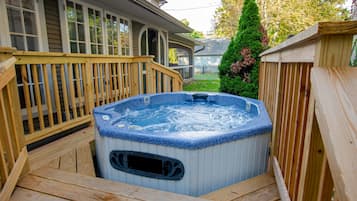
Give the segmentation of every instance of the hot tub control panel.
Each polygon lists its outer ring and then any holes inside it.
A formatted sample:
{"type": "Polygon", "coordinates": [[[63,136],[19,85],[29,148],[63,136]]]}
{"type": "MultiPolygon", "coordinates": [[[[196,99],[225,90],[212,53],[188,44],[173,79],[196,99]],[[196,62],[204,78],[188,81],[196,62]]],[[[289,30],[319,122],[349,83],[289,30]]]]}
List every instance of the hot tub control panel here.
{"type": "Polygon", "coordinates": [[[176,159],[171,158],[155,154],[140,152],[132,151],[114,150],[109,154],[109,158],[112,168],[128,173],[147,177],[166,180],[181,180],[184,175],[184,166],[182,162],[176,159]]]}

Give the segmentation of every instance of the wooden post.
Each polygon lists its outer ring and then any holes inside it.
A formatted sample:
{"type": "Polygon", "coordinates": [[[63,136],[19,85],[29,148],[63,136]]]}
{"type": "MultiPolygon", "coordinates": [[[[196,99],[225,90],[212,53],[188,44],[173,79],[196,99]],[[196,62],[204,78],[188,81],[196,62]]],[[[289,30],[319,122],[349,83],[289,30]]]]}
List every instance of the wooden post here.
{"type": "Polygon", "coordinates": [[[130,66],[130,75],[128,76],[132,77],[129,79],[131,80],[130,87],[131,87],[130,90],[132,96],[135,96],[139,94],[139,63],[131,63],[130,66]]]}
{"type": "MultiPolygon", "coordinates": [[[[86,108],[88,108],[88,114],[86,115],[92,115],[92,114],[94,107],[94,99],[93,82],[92,77],[93,79],[92,70],[92,64],[88,62],[86,62],[85,65],[85,72],[83,72],[85,80],[84,84],[85,96],[85,104],[87,105],[86,108]]],[[[92,119],[92,124],[93,122],[93,117],[92,119]]]]}
{"type": "Polygon", "coordinates": [[[146,87],[147,91],[146,89],[147,94],[149,94],[154,93],[153,84],[152,84],[153,82],[154,76],[152,72],[152,66],[151,68],[152,63],[151,62],[147,62],[149,63],[146,63],[146,87]]]}

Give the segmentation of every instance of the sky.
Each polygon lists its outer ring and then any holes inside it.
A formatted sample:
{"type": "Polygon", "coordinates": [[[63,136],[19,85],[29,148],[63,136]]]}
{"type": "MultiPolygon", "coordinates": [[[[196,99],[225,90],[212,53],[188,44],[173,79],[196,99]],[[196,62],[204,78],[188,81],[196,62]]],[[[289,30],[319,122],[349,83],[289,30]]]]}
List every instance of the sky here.
{"type": "Polygon", "coordinates": [[[216,8],[220,6],[221,0],[166,0],[169,2],[164,5],[161,8],[173,16],[180,20],[187,18],[190,23],[189,26],[194,29],[202,32],[205,34],[213,29],[213,21],[214,15],[216,8]]]}
{"type": "MultiPolygon", "coordinates": [[[[202,32],[206,34],[214,29],[213,24],[214,15],[216,8],[220,6],[222,0],[166,0],[169,2],[164,5],[161,8],[173,16],[180,20],[187,18],[186,19],[190,22],[189,26],[194,29],[202,32]]],[[[351,7],[352,0],[345,0],[345,7],[350,9],[351,7]]]]}

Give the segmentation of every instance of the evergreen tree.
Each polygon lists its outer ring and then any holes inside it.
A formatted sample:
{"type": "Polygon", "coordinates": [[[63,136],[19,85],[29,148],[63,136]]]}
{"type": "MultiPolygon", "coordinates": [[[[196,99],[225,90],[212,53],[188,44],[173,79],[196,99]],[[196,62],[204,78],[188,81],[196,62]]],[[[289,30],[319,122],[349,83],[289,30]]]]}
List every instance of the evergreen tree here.
{"type": "Polygon", "coordinates": [[[223,56],[219,67],[221,82],[220,91],[253,98],[257,98],[258,94],[258,84],[259,62],[259,55],[263,49],[262,40],[264,40],[264,35],[262,32],[262,27],[260,23],[259,11],[255,0],[245,0],[243,5],[242,14],[239,21],[239,25],[237,34],[232,40],[223,56]]]}

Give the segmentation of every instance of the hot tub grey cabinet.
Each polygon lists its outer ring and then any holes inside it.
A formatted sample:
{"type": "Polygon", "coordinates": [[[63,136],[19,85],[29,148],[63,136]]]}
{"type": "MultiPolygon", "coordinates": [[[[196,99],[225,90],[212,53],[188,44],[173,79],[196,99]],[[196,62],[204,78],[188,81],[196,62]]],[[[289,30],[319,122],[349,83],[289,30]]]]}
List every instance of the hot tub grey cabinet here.
{"type": "Polygon", "coordinates": [[[263,104],[259,101],[225,94],[212,94],[174,93],[172,94],[163,94],[135,97],[95,109],[97,158],[98,158],[100,172],[104,178],[136,185],[195,196],[202,195],[231,184],[256,176],[265,172],[267,167],[268,153],[268,147],[270,139],[271,123],[263,104]],[[115,126],[115,113],[113,108],[124,107],[136,107],[140,104],[146,104],[155,102],[180,101],[194,100],[194,97],[208,101],[214,101],[220,104],[236,104],[257,115],[254,119],[238,129],[219,132],[176,133],[178,135],[167,135],[153,134],[125,129],[121,129],[115,126]]]}

